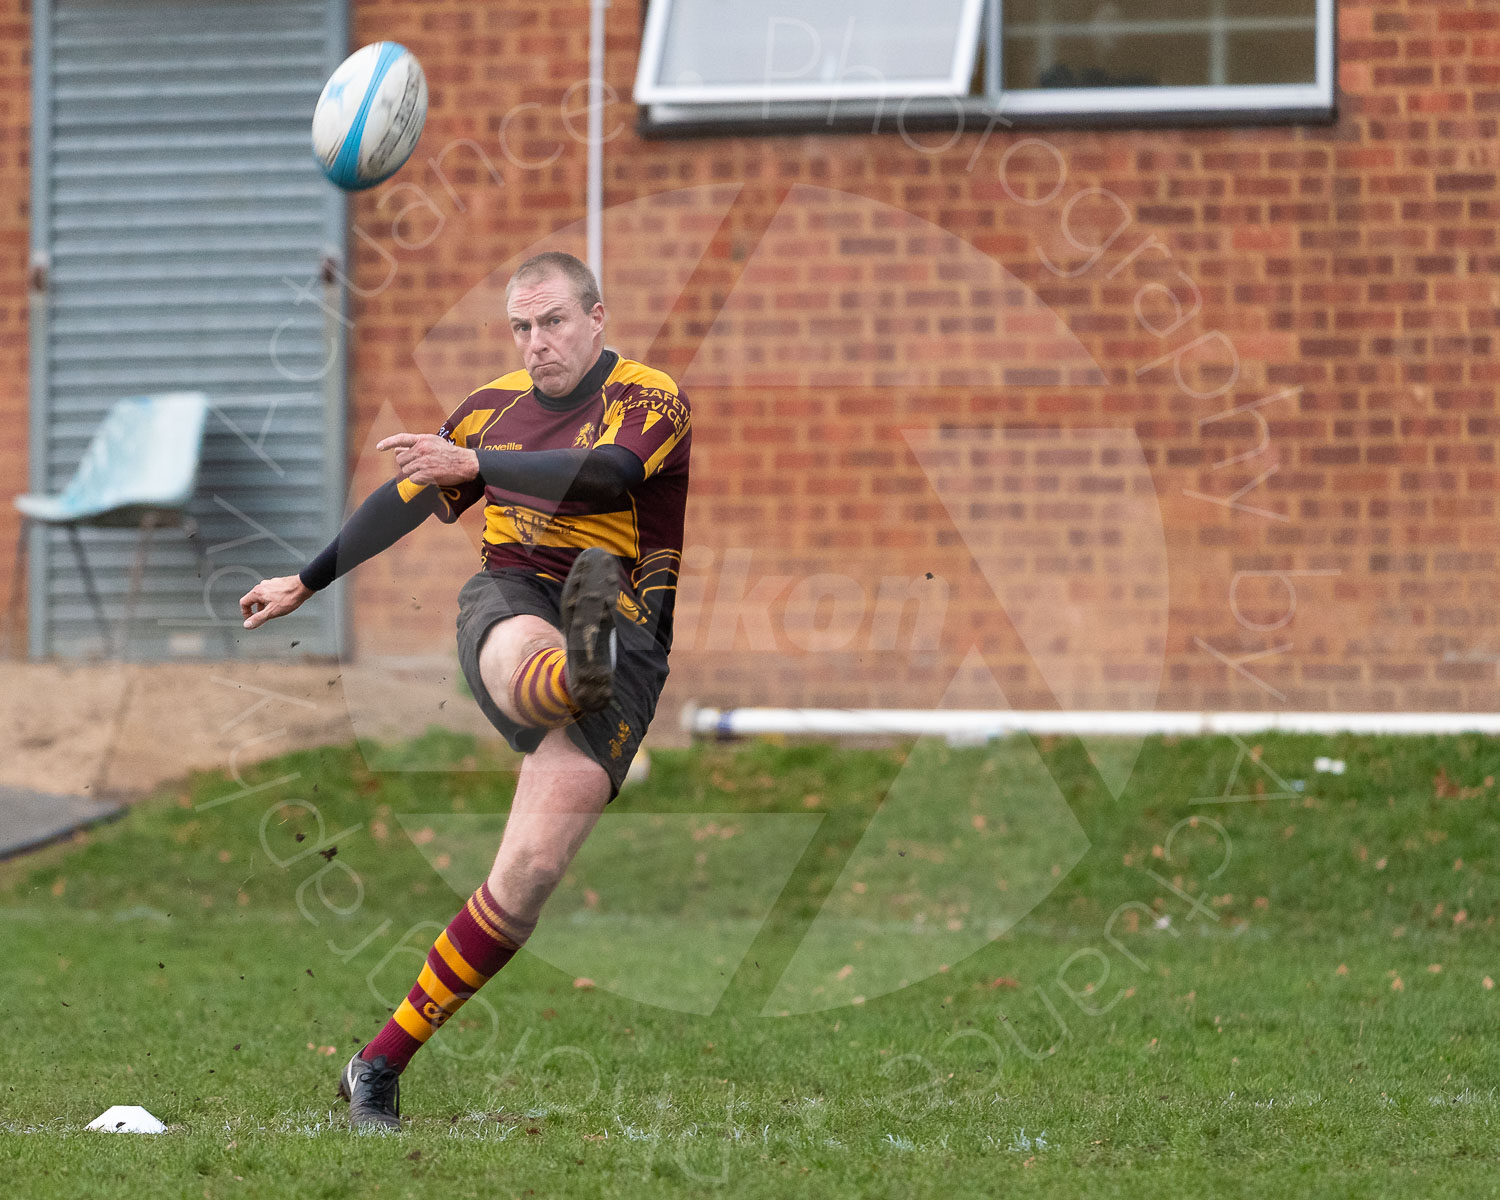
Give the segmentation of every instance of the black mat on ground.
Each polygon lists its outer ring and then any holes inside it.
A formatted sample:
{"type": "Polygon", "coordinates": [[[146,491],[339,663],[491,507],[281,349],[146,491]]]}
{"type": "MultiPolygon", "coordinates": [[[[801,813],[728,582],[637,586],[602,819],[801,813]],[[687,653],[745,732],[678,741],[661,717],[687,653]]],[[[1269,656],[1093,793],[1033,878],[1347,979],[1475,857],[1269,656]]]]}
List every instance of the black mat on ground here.
{"type": "Polygon", "coordinates": [[[85,796],[52,794],[19,788],[0,786],[0,859],[7,858],[52,842],[77,830],[117,816],[124,810],[122,805],[97,801],[85,796]]]}

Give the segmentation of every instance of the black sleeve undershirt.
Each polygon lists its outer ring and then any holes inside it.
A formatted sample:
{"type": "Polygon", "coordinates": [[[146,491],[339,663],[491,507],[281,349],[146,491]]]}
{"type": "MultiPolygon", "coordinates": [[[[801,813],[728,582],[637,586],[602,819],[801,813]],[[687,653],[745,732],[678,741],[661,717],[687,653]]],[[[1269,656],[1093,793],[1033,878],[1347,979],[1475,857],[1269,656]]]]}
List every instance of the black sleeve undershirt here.
{"type": "Polygon", "coordinates": [[[591,449],[578,448],[537,451],[477,450],[481,476],[486,484],[543,499],[606,502],[617,499],[644,480],[644,466],[633,452],[623,447],[610,445],[591,449]]]}
{"type": "Polygon", "coordinates": [[[389,480],[375,489],[347,520],[338,534],[299,574],[302,583],[311,590],[320,591],[361,563],[385,550],[420,524],[440,506],[441,496],[436,488],[425,489],[409,502],[403,500],[398,492],[396,480],[389,480]]]}
{"type": "MultiPolygon", "coordinates": [[[[486,484],[544,499],[606,502],[617,499],[644,480],[644,467],[634,454],[621,446],[537,451],[478,450],[480,475],[486,484]]],[[[409,501],[402,501],[394,479],[379,486],[348,519],[337,536],[298,575],[304,585],[314,592],[322,590],[361,563],[383,551],[417,527],[443,503],[437,487],[425,488],[409,501]]]]}

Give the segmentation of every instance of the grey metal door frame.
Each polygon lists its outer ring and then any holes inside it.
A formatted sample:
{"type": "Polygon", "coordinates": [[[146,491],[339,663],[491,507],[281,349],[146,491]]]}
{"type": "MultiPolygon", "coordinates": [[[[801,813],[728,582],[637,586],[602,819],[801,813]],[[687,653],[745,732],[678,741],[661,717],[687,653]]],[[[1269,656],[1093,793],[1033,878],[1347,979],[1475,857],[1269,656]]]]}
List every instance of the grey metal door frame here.
{"type": "MultiPolygon", "coordinates": [[[[56,491],[65,482],[49,470],[48,432],[54,416],[51,400],[51,294],[48,286],[53,218],[54,36],[54,0],[32,0],[32,113],[29,263],[28,280],[29,366],[28,485],[31,492],[56,491]]],[[[347,487],[348,300],[346,283],[348,198],[330,184],[321,208],[325,255],[319,282],[329,352],[321,378],[324,461],[321,524],[327,539],[341,526],[347,487]]],[[[28,533],[27,607],[28,655],[33,658],[45,657],[53,641],[47,589],[51,553],[46,530],[35,526],[28,533]]],[[[324,0],[324,54],[328,73],[348,54],[350,30],[348,0],[324,0]]],[[[348,653],[350,641],[346,589],[337,583],[321,601],[332,606],[333,642],[340,657],[348,653]]],[[[313,281],[285,279],[288,287],[306,286],[313,281]]]]}

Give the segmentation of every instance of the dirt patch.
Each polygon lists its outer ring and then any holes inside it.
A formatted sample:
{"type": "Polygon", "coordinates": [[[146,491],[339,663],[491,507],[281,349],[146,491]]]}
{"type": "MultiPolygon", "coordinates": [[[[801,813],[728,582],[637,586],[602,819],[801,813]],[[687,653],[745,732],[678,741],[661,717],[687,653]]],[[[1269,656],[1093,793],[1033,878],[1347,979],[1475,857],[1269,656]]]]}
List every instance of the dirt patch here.
{"type": "Polygon", "coordinates": [[[196,769],[220,769],[232,774],[250,763],[301,748],[361,740],[392,742],[413,737],[434,726],[493,739],[498,738],[471,700],[461,693],[448,664],[437,661],[371,665],[260,663],[148,664],[103,663],[83,665],[0,663],[0,784],[60,793],[135,796],[196,769]]]}

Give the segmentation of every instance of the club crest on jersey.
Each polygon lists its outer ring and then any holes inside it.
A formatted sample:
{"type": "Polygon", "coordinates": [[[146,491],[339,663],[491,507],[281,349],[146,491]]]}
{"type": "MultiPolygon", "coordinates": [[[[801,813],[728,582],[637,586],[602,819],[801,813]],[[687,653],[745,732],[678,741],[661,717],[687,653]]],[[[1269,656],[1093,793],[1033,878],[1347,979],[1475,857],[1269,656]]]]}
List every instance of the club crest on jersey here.
{"type": "Polygon", "coordinates": [[[598,428],[596,423],[590,422],[580,428],[573,444],[575,448],[591,448],[598,435],[598,428]]]}
{"type": "Polygon", "coordinates": [[[506,507],[501,511],[512,522],[523,545],[533,548],[551,529],[571,530],[571,526],[534,510],[520,507],[506,507]]]}

